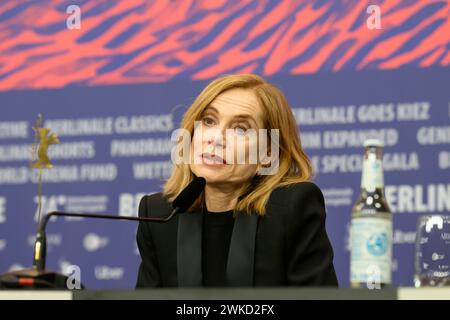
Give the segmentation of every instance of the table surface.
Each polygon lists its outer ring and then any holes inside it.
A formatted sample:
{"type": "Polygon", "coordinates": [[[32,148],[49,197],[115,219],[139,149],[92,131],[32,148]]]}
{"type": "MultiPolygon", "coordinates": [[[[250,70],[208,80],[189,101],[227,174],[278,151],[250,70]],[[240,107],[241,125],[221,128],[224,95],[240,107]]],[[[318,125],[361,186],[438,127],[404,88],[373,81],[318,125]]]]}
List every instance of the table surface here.
{"type": "Polygon", "coordinates": [[[404,288],[390,288],[378,290],[356,289],[300,288],[214,288],[171,289],[167,288],[143,290],[76,290],[72,291],[28,290],[0,290],[0,300],[102,300],[106,299],[137,300],[442,300],[450,300],[450,287],[436,288],[404,288]]]}

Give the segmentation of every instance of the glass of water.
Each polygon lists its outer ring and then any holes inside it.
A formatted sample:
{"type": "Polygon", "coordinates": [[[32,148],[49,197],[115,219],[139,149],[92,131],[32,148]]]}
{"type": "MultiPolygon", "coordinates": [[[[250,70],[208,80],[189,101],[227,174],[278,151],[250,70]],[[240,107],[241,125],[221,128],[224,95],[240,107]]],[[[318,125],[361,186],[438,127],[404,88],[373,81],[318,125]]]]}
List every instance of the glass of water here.
{"type": "Polygon", "coordinates": [[[425,215],[418,218],[416,238],[415,259],[415,274],[414,279],[415,287],[434,286],[450,286],[450,215],[425,215]]]}

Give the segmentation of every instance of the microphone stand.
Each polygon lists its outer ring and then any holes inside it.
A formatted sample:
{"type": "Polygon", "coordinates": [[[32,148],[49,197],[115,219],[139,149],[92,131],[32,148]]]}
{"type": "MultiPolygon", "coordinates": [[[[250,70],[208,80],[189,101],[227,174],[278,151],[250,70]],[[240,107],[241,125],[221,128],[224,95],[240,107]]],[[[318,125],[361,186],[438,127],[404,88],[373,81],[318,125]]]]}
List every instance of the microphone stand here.
{"type": "Polygon", "coordinates": [[[25,288],[67,289],[67,284],[68,276],[59,273],[51,272],[45,269],[46,263],[46,227],[48,222],[52,216],[78,217],[117,220],[144,221],[164,223],[172,219],[181,209],[177,207],[172,210],[171,214],[166,217],[133,217],[102,214],[75,213],[55,211],[48,213],[40,223],[34,247],[33,265],[31,269],[26,269],[5,273],[0,276],[0,288],[25,288]]]}

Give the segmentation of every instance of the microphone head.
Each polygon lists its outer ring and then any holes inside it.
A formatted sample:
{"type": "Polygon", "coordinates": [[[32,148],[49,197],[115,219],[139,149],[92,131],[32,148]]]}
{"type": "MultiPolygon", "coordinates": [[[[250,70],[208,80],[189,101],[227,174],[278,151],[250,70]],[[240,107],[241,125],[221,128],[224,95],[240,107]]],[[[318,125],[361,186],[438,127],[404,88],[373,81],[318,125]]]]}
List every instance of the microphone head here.
{"type": "Polygon", "coordinates": [[[195,177],[181,193],[174,200],[172,205],[173,209],[179,208],[178,209],[179,212],[186,212],[202,192],[205,188],[206,180],[202,177],[195,177]]]}

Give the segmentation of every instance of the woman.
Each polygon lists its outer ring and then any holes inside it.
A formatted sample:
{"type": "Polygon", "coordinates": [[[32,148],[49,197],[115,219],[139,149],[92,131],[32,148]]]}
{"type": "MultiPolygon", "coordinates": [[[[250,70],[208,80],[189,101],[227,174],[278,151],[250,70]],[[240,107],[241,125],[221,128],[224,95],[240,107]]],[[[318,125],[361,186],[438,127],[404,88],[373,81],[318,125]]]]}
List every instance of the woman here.
{"type": "Polygon", "coordinates": [[[142,260],[136,287],[197,286],[336,286],[337,282],[333,264],[333,251],[325,230],[325,209],[323,196],[319,188],[309,180],[312,173],[310,161],[302,149],[295,121],[289,106],[281,91],[258,76],[246,74],[225,76],[212,81],[200,94],[184,115],[181,126],[192,138],[190,148],[181,156],[191,161],[177,162],[171,175],[165,184],[163,192],[143,197],[139,207],[139,217],[156,217],[167,216],[172,210],[171,203],[196,175],[206,178],[206,185],[203,192],[186,213],[181,213],[165,224],[140,223],[137,233],[137,241],[142,260]],[[268,140],[267,152],[258,152],[255,160],[255,144],[261,149],[263,140],[268,140]],[[247,132],[258,132],[256,139],[247,132]]]}

